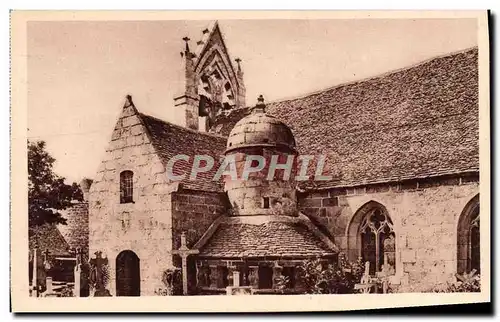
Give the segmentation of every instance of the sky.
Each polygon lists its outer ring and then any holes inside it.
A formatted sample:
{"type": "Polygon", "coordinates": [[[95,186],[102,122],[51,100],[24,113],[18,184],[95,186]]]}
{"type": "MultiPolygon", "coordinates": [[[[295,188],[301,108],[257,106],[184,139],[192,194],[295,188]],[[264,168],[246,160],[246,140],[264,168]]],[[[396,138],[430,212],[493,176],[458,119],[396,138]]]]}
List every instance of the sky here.
{"type": "MultiPolygon", "coordinates": [[[[174,123],[179,112],[173,105],[173,97],[178,92],[176,85],[181,60],[180,53],[184,47],[183,36],[190,36],[193,50],[210,21],[176,21],[28,22],[28,139],[46,141],[48,151],[56,160],[54,171],[68,180],[79,182],[84,176],[92,179],[103,156],[127,94],[131,95],[139,111],[174,123]]],[[[347,82],[363,79],[415,64],[433,57],[477,46],[477,21],[472,19],[375,19],[337,20],[220,20],[219,24],[232,59],[241,57],[247,96],[247,105],[254,105],[260,93],[269,101],[296,97],[347,82]]]]}

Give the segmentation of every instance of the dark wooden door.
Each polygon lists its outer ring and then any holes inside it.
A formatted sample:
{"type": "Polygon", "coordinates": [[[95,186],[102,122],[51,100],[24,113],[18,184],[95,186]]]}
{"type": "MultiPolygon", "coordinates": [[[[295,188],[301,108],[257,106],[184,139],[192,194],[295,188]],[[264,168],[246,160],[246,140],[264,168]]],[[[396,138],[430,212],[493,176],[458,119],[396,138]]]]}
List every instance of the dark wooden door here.
{"type": "Polygon", "coordinates": [[[117,296],[140,296],[140,261],[137,255],[131,251],[127,250],[121,252],[116,259],[116,286],[117,296]]]}

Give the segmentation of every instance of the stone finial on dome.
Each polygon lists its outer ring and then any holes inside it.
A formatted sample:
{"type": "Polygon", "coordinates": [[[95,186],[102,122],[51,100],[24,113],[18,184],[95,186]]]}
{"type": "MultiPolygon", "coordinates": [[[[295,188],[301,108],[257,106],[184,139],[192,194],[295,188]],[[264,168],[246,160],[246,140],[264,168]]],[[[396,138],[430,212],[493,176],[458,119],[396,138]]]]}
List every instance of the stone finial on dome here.
{"type": "Polygon", "coordinates": [[[253,109],[252,112],[255,113],[264,113],[265,115],[266,111],[265,110],[266,106],[264,102],[264,98],[263,95],[259,95],[258,100],[257,98],[257,103],[253,109]]]}

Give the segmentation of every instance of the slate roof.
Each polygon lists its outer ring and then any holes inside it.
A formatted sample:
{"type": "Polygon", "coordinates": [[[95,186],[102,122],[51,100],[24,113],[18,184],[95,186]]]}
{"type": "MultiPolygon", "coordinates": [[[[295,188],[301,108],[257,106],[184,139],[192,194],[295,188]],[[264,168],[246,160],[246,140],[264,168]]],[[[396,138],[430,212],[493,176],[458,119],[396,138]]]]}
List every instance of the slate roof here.
{"type": "Polygon", "coordinates": [[[38,249],[42,252],[49,249],[50,255],[57,256],[68,256],[70,255],[69,251],[70,247],[55,224],[43,224],[45,225],[34,227],[29,227],[29,248],[30,252],[34,249],[36,241],[38,241],[38,249]]]}
{"type": "Polygon", "coordinates": [[[323,256],[333,255],[334,253],[325,245],[302,223],[286,222],[267,222],[258,225],[241,223],[221,223],[209,240],[202,248],[198,256],[203,257],[231,258],[252,257],[292,257],[297,258],[323,256]]]}
{"type": "Polygon", "coordinates": [[[210,191],[223,191],[222,181],[214,181],[212,180],[218,168],[220,157],[223,156],[226,145],[226,138],[218,135],[194,131],[141,113],[139,114],[149,133],[153,145],[164,165],[167,166],[168,161],[174,156],[183,154],[190,157],[190,162],[182,161],[177,161],[174,165],[173,173],[176,175],[187,173],[186,178],[181,181],[183,188],[188,189],[210,191]],[[189,180],[189,174],[192,168],[192,163],[195,155],[208,155],[214,158],[215,164],[210,171],[198,174],[196,180],[189,180]]]}
{"type": "MultiPolygon", "coordinates": [[[[341,85],[299,98],[267,104],[267,112],[288,124],[294,133],[300,154],[328,154],[324,173],[334,175],[334,181],[320,183],[315,187],[343,186],[392,181],[474,171],[479,171],[478,124],[478,48],[471,49],[432,59],[414,66],[369,79],[341,85]]],[[[248,113],[248,109],[239,109],[226,116],[221,117],[214,126],[218,133],[227,136],[236,122],[248,113]]]]}

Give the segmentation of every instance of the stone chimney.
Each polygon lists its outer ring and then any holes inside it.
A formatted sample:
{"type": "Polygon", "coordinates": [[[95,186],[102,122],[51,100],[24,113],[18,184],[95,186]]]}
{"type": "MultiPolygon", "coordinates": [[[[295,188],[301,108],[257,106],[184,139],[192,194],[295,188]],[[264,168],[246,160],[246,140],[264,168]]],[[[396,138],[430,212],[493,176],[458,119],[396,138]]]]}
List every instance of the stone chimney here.
{"type": "Polygon", "coordinates": [[[94,181],[88,178],[83,178],[80,183],[80,189],[82,190],[83,194],[83,198],[85,202],[88,201],[88,196],[90,188],[93,182],[94,181]]]}

